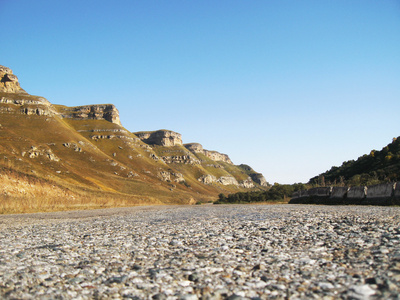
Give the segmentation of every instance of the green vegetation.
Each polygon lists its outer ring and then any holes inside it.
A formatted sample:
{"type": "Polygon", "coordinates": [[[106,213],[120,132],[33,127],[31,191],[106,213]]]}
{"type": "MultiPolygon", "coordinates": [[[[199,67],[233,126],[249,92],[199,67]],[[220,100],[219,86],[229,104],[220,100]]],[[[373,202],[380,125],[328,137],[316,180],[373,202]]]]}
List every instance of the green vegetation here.
{"type": "MultiPolygon", "coordinates": [[[[383,148],[381,151],[373,150],[368,154],[359,157],[356,161],[352,160],[344,162],[341,167],[333,167],[328,171],[315,177],[311,178],[308,184],[299,183],[291,185],[282,185],[275,183],[270,189],[263,191],[254,191],[233,193],[226,196],[220,192],[219,197],[215,204],[236,203],[262,203],[287,202],[293,193],[300,190],[306,190],[313,187],[328,186],[354,186],[371,185],[389,182],[400,181],[400,137],[393,139],[392,143],[383,148]]],[[[249,175],[256,172],[246,165],[238,166],[249,175]]]]}
{"type": "Polygon", "coordinates": [[[394,140],[380,151],[373,150],[368,154],[363,155],[356,160],[345,161],[340,167],[333,167],[328,171],[310,179],[309,183],[313,185],[323,186],[327,185],[340,186],[348,185],[352,186],[363,185],[372,185],[381,183],[399,181],[400,179],[400,138],[392,138],[394,140]]]}
{"type": "Polygon", "coordinates": [[[283,185],[275,183],[271,188],[265,191],[237,192],[239,193],[230,194],[226,197],[223,193],[219,194],[219,198],[214,204],[251,203],[280,202],[288,202],[290,198],[293,193],[299,190],[303,190],[307,189],[307,186],[301,183],[297,183],[292,185],[283,185]]]}

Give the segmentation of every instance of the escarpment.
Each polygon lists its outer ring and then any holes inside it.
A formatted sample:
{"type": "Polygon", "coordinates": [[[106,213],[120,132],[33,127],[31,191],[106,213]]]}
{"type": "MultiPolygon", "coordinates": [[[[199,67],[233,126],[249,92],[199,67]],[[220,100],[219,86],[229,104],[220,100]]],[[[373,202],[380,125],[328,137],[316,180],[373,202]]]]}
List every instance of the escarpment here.
{"type": "Polygon", "coordinates": [[[258,173],[251,173],[250,176],[251,179],[258,184],[262,186],[266,186],[265,187],[269,185],[264,176],[262,175],[264,174],[258,173]]]}
{"type": "Polygon", "coordinates": [[[204,149],[202,145],[198,143],[189,143],[183,145],[190,151],[194,153],[199,153],[204,155],[215,161],[222,161],[229,164],[233,164],[228,155],[220,153],[216,151],[212,151],[204,149]]]}
{"type": "Polygon", "coordinates": [[[220,153],[216,151],[214,151],[204,150],[204,155],[205,155],[211,159],[215,161],[222,161],[233,165],[233,164],[228,155],[220,153]]]}
{"type": "Polygon", "coordinates": [[[17,76],[13,74],[12,70],[4,66],[0,65],[0,92],[13,93],[26,93],[20,86],[17,76]]]}
{"type": "Polygon", "coordinates": [[[157,131],[136,132],[135,135],[147,144],[152,145],[167,146],[167,147],[171,146],[182,145],[182,139],[181,134],[172,131],[166,130],[159,130],[157,131]]]}
{"type": "Polygon", "coordinates": [[[17,78],[9,68],[0,65],[0,168],[10,168],[24,174],[29,174],[67,191],[73,190],[89,199],[93,195],[106,193],[113,199],[133,199],[139,203],[192,203],[193,199],[205,202],[215,200],[219,192],[230,193],[252,189],[262,189],[268,185],[261,174],[247,170],[233,164],[228,155],[205,149],[198,143],[183,144],[182,134],[169,130],[131,132],[122,126],[117,108],[112,104],[85,105],[70,107],[52,104],[46,98],[30,95],[21,88],[17,78]]]}
{"type": "Polygon", "coordinates": [[[119,117],[119,113],[116,107],[112,104],[99,104],[95,105],[90,105],[71,107],[64,107],[60,109],[60,113],[61,117],[66,118],[79,119],[83,120],[86,119],[101,120],[105,120],[116,124],[121,125],[120,119],[119,117]]]}
{"type": "Polygon", "coordinates": [[[269,185],[269,183],[268,183],[263,175],[264,174],[259,173],[255,171],[249,166],[245,164],[242,164],[237,167],[241,168],[247,174],[248,174],[252,181],[253,181],[261,186],[266,187],[270,186],[269,185]]]}
{"type": "Polygon", "coordinates": [[[50,116],[57,114],[57,113],[49,102],[45,99],[41,97],[37,97],[28,95],[28,97],[24,94],[19,94],[11,95],[7,93],[0,93],[0,104],[7,104],[0,106],[0,113],[24,114],[27,115],[50,116]]]}
{"type": "Polygon", "coordinates": [[[56,114],[56,112],[49,101],[42,97],[30,95],[20,86],[17,76],[13,74],[12,70],[4,66],[0,66],[0,113],[18,114],[48,116],[56,114]]]}

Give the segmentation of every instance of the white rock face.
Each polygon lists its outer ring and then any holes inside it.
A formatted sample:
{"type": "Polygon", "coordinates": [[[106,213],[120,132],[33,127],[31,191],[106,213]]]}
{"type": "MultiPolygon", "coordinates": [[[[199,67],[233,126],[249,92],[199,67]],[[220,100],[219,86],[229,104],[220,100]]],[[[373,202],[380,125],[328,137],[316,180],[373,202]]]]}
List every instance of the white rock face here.
{"type": "Polygon", "coordinates": [[[204,152],[203,146],[201,144],[197,143],[190,143],[188,144],[184,144],[184,145],[187,149],[193,153],[199,153],[203,154],[204,152]]]}
{"type": "Polygon", "coordinates": [[[199,178],[198,177],[198,181],[199,181],[205,184],[210,184],[214,182],[216,182],[216,180],[217,180],[215,176],[211,175],[207,174],[209,175],[204,175],[199,178]]]}
{"type": "MultiPolygon", "coordinates": [[[[200,177],[198,180],[203,183],[206,184],[218,183],[224,185],[234,185],[239,186],[239,184],[237,180],[233,177],[229,176],[221,176],[221,177],[217,179],[215,176],[208,174],[200,177]]],[[[243,184],[244,184],[244,182],[240,183],[243,184]]]]}
{"type": "Polygon", "coordinates": [[[116,107],[112,104],[100,104],[98,105],[91,105],[71,107],[66,107],[62,109],[61,114],[62,118],[83,119],[106,120],[110,122],[114,123],[121,126],[120,118],[119,117],[119,113],[116,107]]]}
{"type": "Polygon", "coordinates": [[[3,107],[0,113],[18,113],[28,115],[49,116],[58,115],[57,111],[54,108],[49,101],[42,97],[32,96],[25,93],[19,93],[17,99],[6,96],[0,98],[0,104],[8,104],[8,107],[3,107]]]}
{"type": "Polygon", "coordinates": [[[243,187],[244,188],[253,188],[255,186],[253,181],[252,181],[251,177],[248,177],[246,180],[239,182],[239,186],[243,187]]]}
{"type": "Polygon", "coordinates": [[[23,157],[26,156],[32,159],[42,157],[49,159],[51,161],[55,161],[57,162],[61,160],[53,153],[51,149],[45,148],[43,146],[35,147],[37,146],[32,146],[31,148],[26,151],[23,151],[22,154],[23,157]]]}
{"type": "Polygon", "coordinates": [[[137,132],[134,134],[144,142],[151,145],[156,145],[168,147],[172,146],[181,145],[182,145],[182,137],[179,133],[167,130],[157,130],[159,131],[145,132],[137,132]]]}
{"type": "Polygon", "coordinates": [[[226,163],[233,164],[228,155],[220,153],[216,151],[212,151],[204,149],[202,145],[198,143],[191,143],[183,145],[187,148],[187,149],[193,153],[198,153],[202,154],[215,161],[222,161],[226,163]]]}
{"type": "Polygon", "coordinates": [[[222,161],[226,163],[233,164],[228,155],[220,153],[216,151],[214,151],[204,150],[204,154],[211,159],[215,161],[222,161]]]}
{"type": "Polygon", "coordinates": [[[217,181],[217,182],[222,184],[223,185],[237,185],[235,186],[239,185],[239,184],[235,178],[230,176],[224,176],[220,177],[217,181]]]}
{"type": "Polygon", "coordinates": [[[12,70],[11,69],[4,66],[0,65],[0,92],[15,93],[21,92],[25,93],[25,91],[20,87],[17,76],[13,74],[12,70]]]}

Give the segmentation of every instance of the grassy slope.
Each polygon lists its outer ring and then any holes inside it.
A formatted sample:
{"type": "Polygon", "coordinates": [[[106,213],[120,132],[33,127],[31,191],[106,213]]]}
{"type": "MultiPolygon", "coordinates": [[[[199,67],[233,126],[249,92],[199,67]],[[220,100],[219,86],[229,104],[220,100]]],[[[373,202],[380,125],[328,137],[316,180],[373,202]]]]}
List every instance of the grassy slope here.
{"type": "MultiPolygon", "coordinates": [[[[16,114],[2,114],[0,134],[0,165],[14,170],[19,174],[31,174],[38,179],[63,189],[75,190],[75,195],[89,199],[91,194],[93,197],[92,202],[96,202],[99,193],[106,195],[108,199],[114,203],[116,198],[121,200],[121,204],[128,205],[123,199],[130,198],[130,204],[158,203],[164,199],[167,188],[155,186],[149,187],[149,183],[156,180],[155,176],[149,180],[150,175],[145,174],[128,180],[127,173],[128,168],[107,153],[107,147],[99,147],[93,146],[91,141],[75,131],[72,126],[57,117],[31,116],[16,114]],[[45,153],[34,158],[29,158],[29,152],[33,146],[45,153]],[[65,143],[75,144],[83,149],[80,153],[71,148],[64,147],[65,143]],[[45,155],[48,150],[61,160],[59,161],[50,161],[45,155]],[[103,152],[101,148],[106,148],[103,152]]],[[[135,169],[144,169],[143,165],[153,167],[150,163],[146,164],[146,160],[135,160],[141,162],[135,169]]],[[[13,174],[10,179],[23,180],[24,176],[13,174]]],[[[107,122],[92,121],[102,126],[108,126],[107,122]]],[[[8,207],[7,211],[18,211],[18,208],[13,208],[8,207]]],[[[8,195],[8,199],[13,195],[8,195]]]]}
{"type": "MultiPolygon", "coordinates": [[[[0,213],[71,209],[76,208],[90,208],[165,203],[192,203],[199,200],[206,201],[214,200],[219,193],[228,193],[240,191],[238,187],[215,184],[207,185],[200,183],[197,179],[205,174],[211,174],[217,177],[224,176],[233,176],[239,181],[246,179],[246,175],[234,166],[213,161],[201,154],[196,157],[202,161],[202,165],[178,164],[166,164],[160,160],[154,160],[151,156],[182,155],[189,152],[183,146],[171,147],[150,147],[142,142],[132,133],[120,126],[103,120],[84,120],[62,119],[57,116],[24,115],[20,113],[21,106],[10,104],[0,104],[0,173],[2,180],[0,187],[0,213]],[[159,179],[161,171],[175,173],[183,173],[186,183],[166,182],[159,179]],[[93,135],[110,135],[115,137],[109,139],[93,139],[93,135]],[[48,152],[60,160],[49,160],[48,152]],[[34,157],[30,157],[34,151],[40,153],[34,157]],[[11,107],[15,112],[6,112],[11,107]],[[221,165],[221,169],[210,165],[221,165]]],[[[38,100],[36,96],[7,94],[7,98],[38,100]]],[[[64,106],[53,106],[53,109],[62,109],[64,106]]]]}

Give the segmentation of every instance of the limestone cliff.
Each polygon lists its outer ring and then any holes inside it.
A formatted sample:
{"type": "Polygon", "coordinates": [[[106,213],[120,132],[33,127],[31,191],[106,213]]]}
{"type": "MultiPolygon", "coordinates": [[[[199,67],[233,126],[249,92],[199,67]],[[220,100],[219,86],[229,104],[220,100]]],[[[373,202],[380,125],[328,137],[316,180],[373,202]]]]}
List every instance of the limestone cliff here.
{"type": "Polygon", "coordinates": [[[203,146],[201,144],[197,143],[187,143],[189,144],[184,144],[185,148],[186,148],[193,153],[199,153],[203,154],[204,152],[203,146]]]}
{"type": "Polygon", "coordinates": [[[253,170],[250,166],[243,164],[242,164],[238,166],[238,167],[245,171],[253,181],[262,186],[267,187],[269,186],[269,184],[264,177],[263,174],[257,172],[253,170]]]}
{"type": "Polygon", "coordinates": [[[204,184],[209,185],[214,183],[218,183],[224,185],[224,186],[228,185],[239,186],[243,188],[254,188],[254,184],[251,178],[249,177],[245,180],[238,182],[234,177],[230,176],[222,176],[217,179],[215,176],[207,174],[200,177],[200,178],[197,179],[204,184]]]}
{"type": "Polygon", "coordinates": [[[57,113],[49,102],[45,98],[22,94],[0,93],[0,104],[7,104],[9,105],[0,108],[0,113],[16,113],[29,115],[48,116],[57,114],[57,113]],[[12,95],[12,97],[9,96],[12,95]]]}
{"type": "Polygon", "coordinates": [[[157,130],[159,131],[137,132],[133,133],[144,142],[150,145],[156,145],[169,147],[171,146],[182,145],[182,139],[181,134],[172,131],[166,130],[157,130]]]}
{"type": "Polygon", "coordinates": [[[0,65],[0,92],[13,93],[26,93],[20,86],[17,76],[13,74],[12,70],[4,66],[0,65]]]}
{"type": "Polygon", "coordinates": [[[23,90],[20,86],[17,76],[13,74],[12,70],[4,66],[0,66],[0,113],[17,114],[48,116],[57,114],[54,108],[49,101],[42,97],[30,95],[23,90]]]}
{"type": "Polygon", "coordinates": [[[121,125],[120,119],[119,117],[119,113],[116,107],[112,104],[100,104],[96,105],[90,105],[70,107],[64,107],[60,109],[60,113],[62,118],[83,119],[106,120],[116,124],[121,125]]]}
{"type": "Polygon", "coordinates": [[[214,151],[204,150],[204,154],[211,159],[215,161],[222,161],[229,164],[233,164],[228,155],[220,153],[216,151],[214,151]]]}
{"type": "Polygon", "coordinates": [[[222,161],[229,164],[233,164],[228,155],[220,153],[216,151],[212,151],[204,149],[202,145],[198,143],[187,143],[189,144],[184,144],[184,145],[187,149],[193,153],[200,153],[215,161],[222,161]]]}

